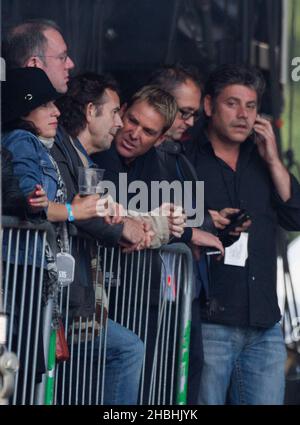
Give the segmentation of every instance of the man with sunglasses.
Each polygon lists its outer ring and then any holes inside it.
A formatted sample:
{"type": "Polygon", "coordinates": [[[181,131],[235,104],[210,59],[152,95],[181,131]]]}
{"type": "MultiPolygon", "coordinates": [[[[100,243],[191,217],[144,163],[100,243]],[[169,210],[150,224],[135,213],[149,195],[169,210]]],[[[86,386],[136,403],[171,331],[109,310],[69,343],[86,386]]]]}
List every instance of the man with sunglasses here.
{"type": "Polygon", "coordinates": [[[194,126],[195,122],[200,116],[199,112],[201,99],[201,86],[200,77],[196,69],[184,67],[180,65],[174,66],[166,66],[155,71],[150,78],[150,83],[159,86],[171,94],[172,94],[176,101],[178,106],[178,113],[172,126],[166,134],[168,140],[179,142],[186,131],[190,128],[194,126]]]}
{"type": "MultiPolygon", "coordinates": [[[[177,179],[183,181],[195,181],[199,180],[194,166],[186,156],[185,150],[184,133],[193,126],[200,116],[200,109],[202,85],[199,73],[194,67],[174,66],[166,66],[157,70],[150,79],[151,83],[157,85],[172,94],[178,104],[178,111],[175,121],[167,133],[167,140],[157,147],[157,151],[160,161],[160,168],[164,174],[163,178],[169,181],[177,179]]],[[[229,222],[227,216],[236,211],[230,208],[225,208],[221,211],[205,211],[204,221],[201,228],[186,228],[181,242],[189,242],[195,256],[194,269],[195,275],[194,298],[192,306],[192,315],[191,332],[188,400],[188,404],[197,404],[203,359],[200,306],[200,292],[202,288],[207,292],[209,277],[208,279],[207,259],[205,255],[200,255],[200,249],[211,246],[220,250],[224,250],[218,238],[211,233],[217,234],[217,228],[221,228],[229,222]]],[[[194,193],[190,193],[192,205],[196,205],[194,193]]],[[[251,222],[244,223],[244,228],[248,227],[251,222]]],[[[231,237],[232,242],[237,238],[231,237]]]]}
{"type": "MultiPolygon", "coordinates": [[[[179,65],[170,65],[157,69],[150,78],[149,83],[157,86],[168,92],[175,98],[178,108],[177,114],[172,126],[167,132],[165,136],[164,141],[156,144],[158,157],[160,163],[161,179],[166,180],[170,182],[175,180],[186,181],[197,181],[196,171],[191,162],[186,158],[185,151],[184,135],[187,130],[192,127],[200,116],[201,90],[202,85],[201,78],[197,69],[193,67],[186,67],[179,65]]],[[[183,237],[181,241],[191,243],[195,254],[199,257],[199,247],[213,246],[220,250],[219,240],[212,241],[212,235],[202,230],[214,233],[215,229],[210,215],[207,211],[204,218],[204,222],[200,229],[196,228],[186,228],[183,237]]],[[[191,199],[189,205],[195,205],[195,200],[191,199]]],[[[193,193],[185,195],[193,197],[193,193]]],[[[219,219],[217,211],[215,215],[219,219]]]]}
{"type": "MultiPolygon", "coordinates": [[[[158,86],[171,94],[177,102],[178,110],[175,121],[166,134],[166,140],[156,147],[161,169],[163,174],[162,178],[168,181],[177,180],[193,182],[197,180],[196,172],[194,167],[185,155],[184,133],[193,126],[200,115],[201,90],[202,86],[199,73],[196,69],[180,65],[162,67],[154,72],[150,79],[150,83],[158,86]]],[[[194,299],[192,307],[192,318],[191,331],[188,400],[188,404],[196,404],[198,395],[203,359],[199,294],[201,286],[208,286],[208,280],[205,256],[201,256],[200,261],[195,261],[195,284],[194,299]]],[[[210,233],[215,231],[210,215],[207,211],[201,228],[186,228],[183,236],[179,242],[188,242],[199,260],[200,247],[214,246],[210,242],[215,242],[214,248],[220,249],[217,244],[222,244],[215,236],[210,233]]],[[[194,194],[190,193],[192,205],[196,203],[194,194]]]]}

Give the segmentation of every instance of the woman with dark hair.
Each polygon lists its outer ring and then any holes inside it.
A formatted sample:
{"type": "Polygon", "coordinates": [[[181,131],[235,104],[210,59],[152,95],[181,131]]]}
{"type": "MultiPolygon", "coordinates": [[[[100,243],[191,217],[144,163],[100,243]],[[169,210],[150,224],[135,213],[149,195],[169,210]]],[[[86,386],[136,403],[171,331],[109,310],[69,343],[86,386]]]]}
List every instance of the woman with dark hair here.
{"type": "MultiPolygon", "coordinates": [[[[11,155],[13,174],[8,169],[4,175],[4,186],[8,185],[12,178],[17,179],[22,194],[4,189],[5,203],[8,203],[8,212],[15,213],[15,208],[11,208],[13,200],[9,198],[17,196],[19,209],[36,212],[40,211],[42,215],[50,221],[57,223],[56,232],[62,242],[64,250],[68,250],[68,237],[65,222],[97,217],[96,206],[99,196],[93,195],[85,197],[75,196],[71,204],[66,202],[66,189],[57,165],[50,153],[55,138],[60,113],[54,102],[59,96],[42,69],[31,67],[9,70],[6,81],[2,83],[2,149],[4,149],[4,158],[11,155]]],[[[19,243],[14,235],[9,242],[9,232],[5,231],[3,239],[3,259],[7,277],[6,288],[8,295],[8,305],[15,303],[12,348],[16,350],[20,361],[19,384],[27,383],[26,396],[20,394],[23,390],[20,384],[17,391],[17,402],[28,403],[32,375],[37,382],[45,371],[42,325],[39,313],[40,281],[39,277],[43,270],[43,293],[45,303],[49,297],[56,297],[58,288],[57,270],[53,250],[47,242],[43,249],[42,237],[38,237],[37,245],[34,240],[34,234],[30,233],[29,243],[26,243],[26,234],[21,230],[19,243]],[[12,297],[14,281],[16,282],[14,302],[12,297]],[[26,349],[26,342],[30,340],[30,349],[26,349]],[[37,358],[35,363],[35,348],[37,344],[37,358]],[[18,268],[9,265],[18,262],[18,268]],[[21,318],[24,309],[23,325],[21,318]]],[[[54,319],[58,318],[58,308],[55,302],[54,319]]]]}
{"type": "Polygon", "coordinates": [[[71,221],[96,217],[96,202],[100,198],[96,195],[82,198],[77,195],[71,204],[64,204],[65,197],[61,194],[65,190],[57,165],[50,154],[50,150],[53,145],[60,113],[53,101],[60,95],[55,90],[45,73],[40,69],[31,67],[11,70],[8,74],[7,81],[2,84],[2,130],[4,134],[2,141],[2,146],[6,147],[12,154],[14,173],[19,180],[20,187],[25,196],[34,190],[37,184],[43,187],[49,200],[47,211],[47,218],[51,221],[71,221]]]}

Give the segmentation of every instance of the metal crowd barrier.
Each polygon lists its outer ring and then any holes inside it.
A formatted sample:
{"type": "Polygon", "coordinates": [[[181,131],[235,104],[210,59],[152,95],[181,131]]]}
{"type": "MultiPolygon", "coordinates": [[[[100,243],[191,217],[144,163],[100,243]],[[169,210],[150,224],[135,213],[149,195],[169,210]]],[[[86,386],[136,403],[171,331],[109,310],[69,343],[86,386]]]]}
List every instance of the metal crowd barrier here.
{"type": "MultiPolygon", "coordinates": [[[[70,297],[70,286],[61,287],[60,306],[64,316],[65,337],[69,345],[69,359],[56,367],[54,399],[52,403],[61,405],[77,404],[81,405],[111,403],[105,397],[105,381],[107,334],[107,323],[106,316],[134,332],[144,342],[145,350],[144,365],[142,370],[138,404],[185,404],[186,400],[191,309],[192,279],[193,281],[191,251],[183,244],[166,245],[158,251],[147,250],[130,254],[122,254],[120,248],[108,248],[95,244],[94,255],[95,313],[88,317],[78,316],[74,318],[69,309],[70,297]]],[[[70,241],[71,250],[76,244],[81,244],[80,250],[92,249],[89,240],[78,235],[73,235],[70,241]]]]}
{"type": "Polygon", "coordinates": [[[1,240],[3,268],[3,304],[4,312],[8,317],[8,323],[6,347],[6,352],[15,352],[19,361],[19,367],[15,376],[13,394],[9,400],[9,404],[37,404],[38,400],[43,389],[39,384],[45,377],[49,345],[49,340],[52,317],[52,300],[49,298],[45,306],[42,301],[44,270],[44,258],[46,239],[50,241],[52,248],[55,240],[53,227],[45,221],[39,224],[22,221],[15,217],[2,216],[1,240]]]}
{"type": "Polygon", "coordinates": [[[42,404],[79,405],[107,403],[105,375],[107,359],[107,328],[108,318],[131,330],[143,341],[145,350],[143,369],[141,375],[138,404],[186,404],[193,272],[191,252],[184,244],[167,245],[159,250],[147,250],[124,255],[119,248],[105,248],[73,229],[70,239],[70,251],[76,248],[80,252],[91,252],[92,263],[91,276],[95,292],[94,306],[88,315],[78,315],[72,306],[71,285],[60,286],[59,305],[63,319],[65,339],[68,345],[66,356],[57,361],[56,333],[52,328],[52,299],[43,306],[42,297],[44,270],[44,257],[46,237],[53,249],[56,242],[52,226],[48,223],[34,224],[21,221],[15,218],[3,217],[3,231],[6,249],[3,253],[4,275],[4,310],[9,316],[7,349],[16,353],[20,363],[20,367],[15,377],[14,391],[10,404],[42,404]],[[43,247],[38,253],[38,244],[43,247]]]}

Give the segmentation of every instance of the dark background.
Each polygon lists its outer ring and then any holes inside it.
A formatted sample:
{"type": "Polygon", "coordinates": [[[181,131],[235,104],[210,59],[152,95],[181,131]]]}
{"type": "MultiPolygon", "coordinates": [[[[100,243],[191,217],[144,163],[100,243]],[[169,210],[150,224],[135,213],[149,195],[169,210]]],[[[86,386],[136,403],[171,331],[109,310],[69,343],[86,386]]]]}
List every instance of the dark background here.
{"type": "MultiPolygon", "coordinates": [[[[205,77],[215,65],[226,62],[256,63],[255,55],[250,56],[251,46],[256,40],[267,42],[274,49],[280,49],[281,25],[281,0],[64,0],[2,0],[2,30],[27,18],[45,18],[55,20],[60,26],[69,47],[70,54],[76,65],[75,71],[110,71],[119,81],[126,97],[142,83],[146,75],[157,66],[166,63],[179,62],[196,65],[205,77]]],[[[271,112],[270,101],[266,101],[265,112],[271,112]]],[[[266,69],[265,76],[270,84],[270,71],[266,69]]],[[[277,61],[272,71],[278,73],[279,61],[277,61]]]]}

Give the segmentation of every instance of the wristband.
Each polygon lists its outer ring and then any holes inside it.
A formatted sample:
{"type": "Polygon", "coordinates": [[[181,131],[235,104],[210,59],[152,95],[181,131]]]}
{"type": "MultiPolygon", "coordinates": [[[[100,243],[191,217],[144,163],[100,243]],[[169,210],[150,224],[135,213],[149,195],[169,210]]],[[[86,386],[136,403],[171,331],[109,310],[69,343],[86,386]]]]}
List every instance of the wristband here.
{"type": "Polygon", "coordinates": [[[68,216],[67,220],[70,222],[72,222],[76,219],[75,218],[72,211],[72,207],[70,203],[66,203],[65,205],[67,209],[68,216]]]}

